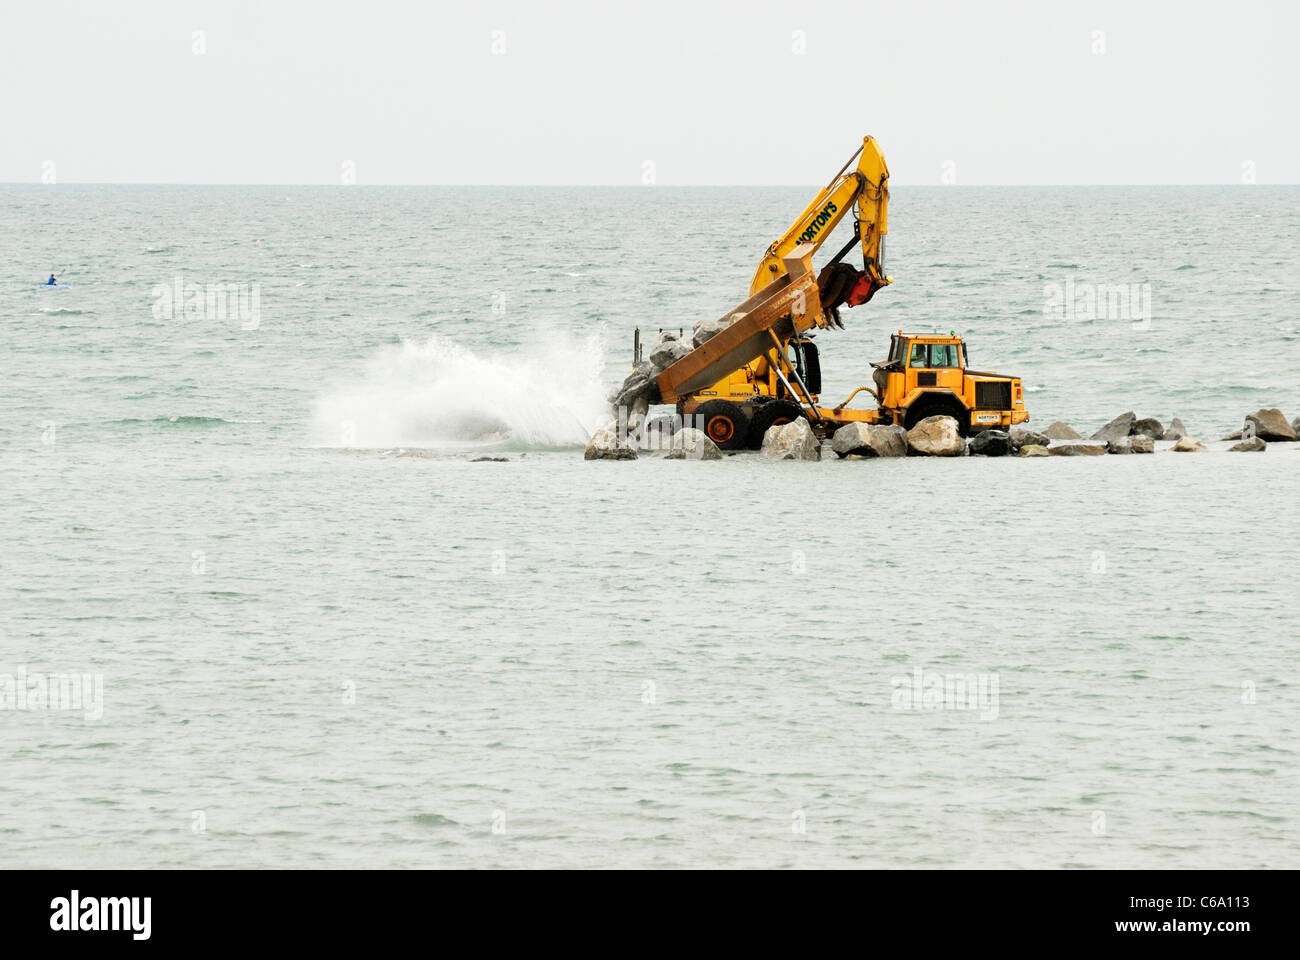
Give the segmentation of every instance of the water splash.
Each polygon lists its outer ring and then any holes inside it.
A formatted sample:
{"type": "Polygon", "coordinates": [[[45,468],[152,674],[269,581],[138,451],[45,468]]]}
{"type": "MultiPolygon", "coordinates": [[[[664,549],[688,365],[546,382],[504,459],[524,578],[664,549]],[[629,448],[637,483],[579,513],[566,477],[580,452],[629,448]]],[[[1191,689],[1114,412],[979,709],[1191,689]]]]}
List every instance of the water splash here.
{"type": "Polygon", "coordinates": [[[436,333],[423,344],[408,341],[382,350],[369,360],[361,380],[337,388],[317,400],[312,437],[318,445],[360,448],[490,445],[519,448],[583,445],[608,408],[603,377],[604,351],[600,336],[578,339],[559,333],[539,336],[535,345],[515,351],[480,355],[436,333]]]}

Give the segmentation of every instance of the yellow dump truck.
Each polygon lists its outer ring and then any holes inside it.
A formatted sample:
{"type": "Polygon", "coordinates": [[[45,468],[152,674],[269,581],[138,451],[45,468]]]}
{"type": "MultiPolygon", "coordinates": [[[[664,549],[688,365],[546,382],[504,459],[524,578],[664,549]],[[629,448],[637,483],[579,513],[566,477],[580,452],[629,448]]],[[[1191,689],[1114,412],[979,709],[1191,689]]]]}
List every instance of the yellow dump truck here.
{"type": "Polygon", "coordinates": [[[839,307],[861,305],[892,280],[883,273],[884,238],[887,231],[888,171],[877,142],[870,136],[764,255],[750,288],[751,297],[718,320],[718,332],[657,374],[659,401],[675,405],[680,416],[694,418],[721,449],[757,448],[768,428],[804,416],[821,436],[851,422],[912,425],[928,416],[949,415],[956,419],[962,434],[1027,422],[1020,378],[969,369],[965,342],[956,335],[894,333],[887,358],[873,364],[872,384],[860,386],[835,407],[821,404],[820,354],[810,335],[816,330],[842,326],[839,307]],[[816,274],[811,257],[851,208],[856,211],[854,237],[816,274]],[[843,257],[857,244],[863,251],[863,270],[843,262],[843,257]],[[874,410],[848,406],[863,392],[877,401],[874,410]]]}

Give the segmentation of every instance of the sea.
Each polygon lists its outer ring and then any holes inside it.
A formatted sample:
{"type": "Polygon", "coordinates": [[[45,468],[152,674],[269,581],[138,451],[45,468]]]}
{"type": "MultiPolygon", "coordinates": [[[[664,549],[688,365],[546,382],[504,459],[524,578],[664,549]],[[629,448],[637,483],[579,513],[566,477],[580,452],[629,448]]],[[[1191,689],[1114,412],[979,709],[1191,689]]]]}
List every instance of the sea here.
{"type": "MultiPolygon", "coordinates": [[[[884,265],[894,282],[819,338],[827,400],[867,384],[894,331],[959,333],[974,367],[1022,377],[1034,429],[1061,419],[1086,436],[1122,412],[1183,422],[1207,452],[1145,456],[856,460],[782,463],[744,452],[715,461],[584,461],[582,447],[632,363],[632,341],[726,314],[745,297],[759,258],[813,196],[815,187],[389,187],[0,185],[0,791],[0,866],[36,868],[1261,868],[1300,867],[1300,521],[1300,442],[1239,455],[1220,439],[1262,406],[1300,417],[1300,187],[894,187],[884,265]]],[[[842,225],[817,262],[850,238],[842,225]]]]}

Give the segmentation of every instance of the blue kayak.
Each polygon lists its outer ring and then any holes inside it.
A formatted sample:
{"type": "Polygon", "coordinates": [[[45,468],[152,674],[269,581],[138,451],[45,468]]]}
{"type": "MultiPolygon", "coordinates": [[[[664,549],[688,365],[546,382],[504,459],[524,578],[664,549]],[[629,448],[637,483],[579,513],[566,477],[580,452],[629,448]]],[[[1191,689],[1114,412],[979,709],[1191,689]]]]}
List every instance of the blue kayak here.
{"type": "Polygon", "coordinates": [[[69,288],[70,284],[63,283],[61,284],[50,284],[47,283],[39,285],[44,288],[55,289],[62,289],[69,288]]]}

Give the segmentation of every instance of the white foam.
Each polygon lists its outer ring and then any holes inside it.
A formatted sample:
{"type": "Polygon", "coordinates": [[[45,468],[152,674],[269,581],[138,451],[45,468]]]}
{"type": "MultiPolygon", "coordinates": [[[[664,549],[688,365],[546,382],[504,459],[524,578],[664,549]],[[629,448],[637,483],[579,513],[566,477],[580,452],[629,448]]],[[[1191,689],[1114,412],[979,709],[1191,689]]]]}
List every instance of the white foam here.
{"type": "Polygon", "coordinates": [[[409,341],[379,351],[368,363],[361,379],[328,392],[316,402],[312,440],[322,446],[365,448],[493,444],[514,447],[583,445],[608,409],[603,378],[603,347],[599,335],[580,340],[561,334],[540,334],[532,347],[481,355],[436,334],[422,344],[409,341]]]}

